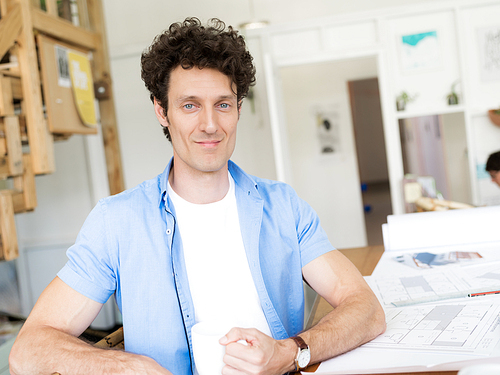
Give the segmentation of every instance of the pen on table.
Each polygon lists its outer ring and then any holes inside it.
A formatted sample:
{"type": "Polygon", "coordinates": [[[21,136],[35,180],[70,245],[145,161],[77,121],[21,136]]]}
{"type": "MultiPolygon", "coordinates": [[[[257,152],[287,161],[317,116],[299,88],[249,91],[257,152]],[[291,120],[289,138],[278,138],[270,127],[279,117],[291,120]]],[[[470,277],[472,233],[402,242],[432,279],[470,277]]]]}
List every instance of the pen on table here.
{"type": "Polygon", "coordinates": [[[460,291],[443,294],[439,294],[431,296],[392,302],[391,304],[395,307],[401,307],[419,304],[421,303],[438,302],[451,299],[458,298],[475,297],[492,295],[496,294],[500,294],[500,290],[492,290],[486,291],[477,289],[469,293],[460,291]]]}
{"type": "Polygon", "coordinates": [[[500,294],[500,290],[495,290],[497,291],[489,291],[473,293],[469,293],[468,296],[469,297],[483,296],[487,295],[500,294]]]}
{"type": "Polygon", "coordinates": [[[404,300],[400,301],[396,301],[391,303],[394,307],[402,307],[419,304],[423,303],[438,302],[445,300],[457,298],[463,298],[469,296],[462,292],[453,292],[449,293],[438,295],[429,296],[404,300]]]}

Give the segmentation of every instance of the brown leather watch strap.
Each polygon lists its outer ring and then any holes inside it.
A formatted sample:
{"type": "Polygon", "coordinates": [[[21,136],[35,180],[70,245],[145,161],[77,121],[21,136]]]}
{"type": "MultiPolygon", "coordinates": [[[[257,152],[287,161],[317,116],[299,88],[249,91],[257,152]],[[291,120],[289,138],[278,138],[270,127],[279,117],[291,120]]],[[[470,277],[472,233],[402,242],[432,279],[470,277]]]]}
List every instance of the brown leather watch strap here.
{"type": "Polygon", "coordinates": [[[300,349],[307,349],[308,347],[308,346],[300,336],[295,336],[290,338],[293,340],[294,340],[297,345],[300,349]]]}

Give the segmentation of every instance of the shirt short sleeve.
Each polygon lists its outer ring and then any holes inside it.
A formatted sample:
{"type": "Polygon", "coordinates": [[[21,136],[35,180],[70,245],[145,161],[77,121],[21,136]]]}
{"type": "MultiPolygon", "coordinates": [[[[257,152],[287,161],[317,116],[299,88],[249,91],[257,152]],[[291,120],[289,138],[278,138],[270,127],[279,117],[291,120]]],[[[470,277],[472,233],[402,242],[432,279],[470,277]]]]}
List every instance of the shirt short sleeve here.
{"type": "Polygon", "coordinates": [[[319,217],[312,207],[306,202],[294,194],[295,202],[295,212],[297,236],[299,243],[302,267],[318,257],[335,249],[330,242],[325,231],[321,226],[319,217]]]}
{"type": "Polygon", "coordinates": [[[65,266],[61,269],[57,275],[60,279],[76,291],[93,300],[100,303],[105,303],[114,292],[116,288],[116,277],[110,254],[113,253],[108,241],[108,230],[105,219],[106,207],[104,202],[100,201],[88,216],[80,232],[74,245],[67,250],[67,255],[69,259],[65,266]]]}

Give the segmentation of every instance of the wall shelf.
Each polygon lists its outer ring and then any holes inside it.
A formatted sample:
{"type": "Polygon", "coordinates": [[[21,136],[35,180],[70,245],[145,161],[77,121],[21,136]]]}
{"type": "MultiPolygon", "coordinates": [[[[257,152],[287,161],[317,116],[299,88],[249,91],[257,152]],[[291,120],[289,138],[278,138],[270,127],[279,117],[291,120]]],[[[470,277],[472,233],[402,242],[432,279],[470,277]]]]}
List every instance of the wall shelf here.
{"type": "Polygon", "coordinates": [[[400,111],[396,112],[396,119],[404,119],[416,117],[430,116],[435,115],[440,115],[454,113],[465,112],[465,106],[461,105],[452,105],[454,106],[449,106],[436,108],[432,108],[423,110],[408,110],[400,111]]]}

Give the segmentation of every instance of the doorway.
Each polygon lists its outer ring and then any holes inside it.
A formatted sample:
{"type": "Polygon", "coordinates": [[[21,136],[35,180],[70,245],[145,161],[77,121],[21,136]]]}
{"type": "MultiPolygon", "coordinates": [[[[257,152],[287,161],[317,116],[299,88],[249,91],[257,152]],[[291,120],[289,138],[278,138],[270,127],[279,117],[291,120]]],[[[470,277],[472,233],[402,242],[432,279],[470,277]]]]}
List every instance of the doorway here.
{"type": "MultiPolygon", "coordinates": [[[[358,162],[356,141],[353,126],[350,94],[347,82],[372,78],[378,76],[377,56],[369,56],[343,60],[283,67],[278,68],[279,78],[283,100],[284,115],[286,127],[283,138],[288,143],[290,154],[286,161],[292,172],[292,178],[288,180],[300,196],[310,204],[317,212],[332,244],[338,248],[359,247],[369,245],[382,244],[381,222],[372,225],[375,210],[365,214],[358,162]],[[371,239],[367,241],[367,228],[365,224],[365,217],[369,219],[370,233],[376,233],[376,240],[371,239]]],[[[380,118],[380,100],[377,87],[376,92],[378,110],[380,118]]],[[[381,148],[385,158],[385,148],[375,141],[375,149],[381,148]]],[[[380,120],[380,137],[383,142],[383,128],[380,120]]],[[[384,168],[387,170],[387,163],[383,160],[384,168]]],[[[388,178],[384,177],[383,182],[387,183],[388,178]]],[[[387,222],[384,215],[383,223],[387,222]]]]}
{"type": "Polygon", "coordinates": [[[348,81],[348,86],[354,135],[356,146],[357,162],[361,186],[367,241],[370,246],[383,244],[383,240],[381,228],[382,224],[386,223],[388,215],[392,214],[392,208],[383,124],[379,91],[378,78],[372,78],[353,80],[348,81]]]}
{"type": "Polygon", "coordinates": [[[465,118],[462,112],[408,118],[399,120],[404,171],[405,175],[422,176],[432,177],[434,181],[433,192],[425,191],[426,195],[433,197],[441,197],[448,200],[464,203],[472,204],[472,197],[468,164],[468,151],[465,118]]]}
{"type": "MultiPolygon", "coordinates": [[[[379,242],[367,241],[367,235],[363,202],[356,151],[356,143],[353,125],[348,82],[374,77],[378,75],[377,58],[373,56],[346,60],[290,66],[277,68],[278,77],[276,81],[282,94],[283,112],[285,126],[281,140],[287,143],[289,154],[284,160],[291,171],[291,177],[287,181],[295,190],[299,196],[311,205],[318,215],[331,243],[337,248],[351,248],[382,243],[381,222],[372,232],[379,231],[379,242]]],[[[306,318],[316,295],[309,287],[305,286],[306,308],[306,318]]]]}

